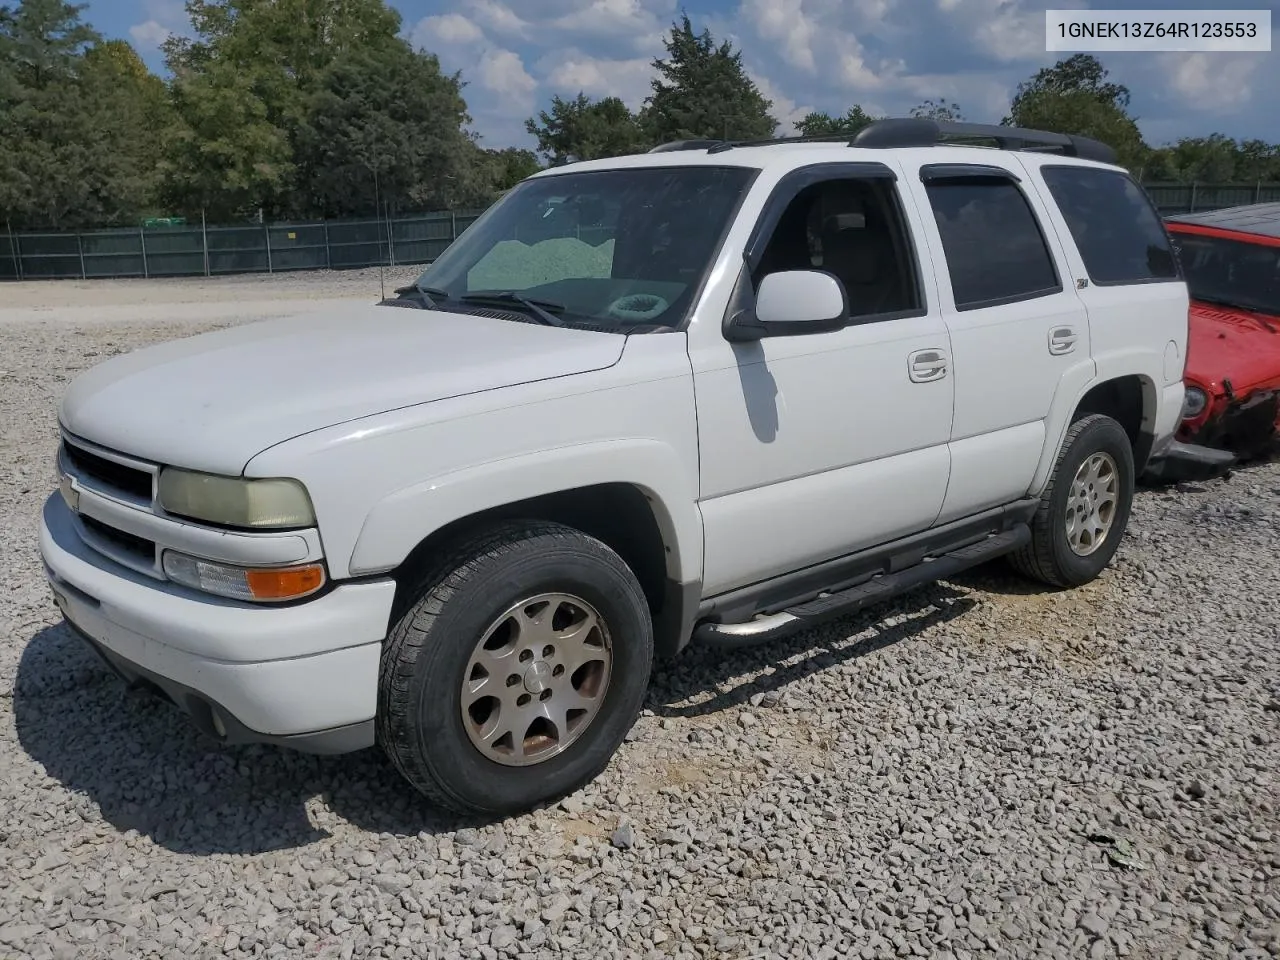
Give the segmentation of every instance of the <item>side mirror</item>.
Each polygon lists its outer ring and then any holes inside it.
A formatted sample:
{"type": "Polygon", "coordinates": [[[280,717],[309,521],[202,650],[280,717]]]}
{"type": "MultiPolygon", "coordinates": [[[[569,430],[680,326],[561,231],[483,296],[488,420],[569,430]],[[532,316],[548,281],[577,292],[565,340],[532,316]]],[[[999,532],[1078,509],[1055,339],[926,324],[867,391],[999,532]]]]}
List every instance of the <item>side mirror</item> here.
{"type": "Polygon", "coordinates": [[[829,273],[813,270],[792,270],[765,275],[756,294],[754,310],[742,310],[729,324],[726,335],[731,341],[751,341],[766,337],[803,335],[837,331],[848,325],[849,313],[845,292],[837,279],[829,273]]]}

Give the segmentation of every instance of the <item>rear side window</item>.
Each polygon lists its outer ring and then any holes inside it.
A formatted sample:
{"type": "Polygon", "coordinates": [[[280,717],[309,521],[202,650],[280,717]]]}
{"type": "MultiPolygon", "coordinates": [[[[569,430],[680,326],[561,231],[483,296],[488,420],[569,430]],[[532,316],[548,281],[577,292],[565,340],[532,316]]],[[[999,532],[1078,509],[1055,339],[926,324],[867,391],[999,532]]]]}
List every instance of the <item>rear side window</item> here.
{"type": "Polygon", "coordinates": [[[925,186],[939,229],[957,309],[962,311],[1026,300],[1058,292],[1062,289],[1052,258],[1035,215],[1017,183],[1004,177],[961,176],[954,179],[934,179],[925,186]]]}
{"type": "Polygon", "coordinates": [[[1125,174],[1115,171],[1073,166],[1047,166],[1042,168],[1042,175],[1064,218],[1083,259],[1091,281],[1100,285],[1128,284],[1179,279],[1178,268],[1169,238],[1155,209],[1141,187],[1125,174]]]}

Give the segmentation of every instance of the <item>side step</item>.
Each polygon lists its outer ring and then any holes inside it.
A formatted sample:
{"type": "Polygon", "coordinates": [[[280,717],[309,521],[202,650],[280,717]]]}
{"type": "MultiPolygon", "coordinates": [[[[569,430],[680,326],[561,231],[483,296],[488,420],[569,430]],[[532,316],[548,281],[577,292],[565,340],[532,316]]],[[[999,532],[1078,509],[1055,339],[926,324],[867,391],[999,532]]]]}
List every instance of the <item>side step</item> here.
{"type": "Polygon", "coordinates": [[[726,623],[704,622],[693,631],[695,639],[720,647],[746,647],[775,640],[892,597],[919,586],[943,579],[1011,552],[1029,543],[1031,536],[1028,524],[1021,523],[1011,529],[941,556],[930,558],[897,572],[879,574],[864,582],[837,592],[823,594],[778,613],[765,615],[744,623],[726,623]]]}

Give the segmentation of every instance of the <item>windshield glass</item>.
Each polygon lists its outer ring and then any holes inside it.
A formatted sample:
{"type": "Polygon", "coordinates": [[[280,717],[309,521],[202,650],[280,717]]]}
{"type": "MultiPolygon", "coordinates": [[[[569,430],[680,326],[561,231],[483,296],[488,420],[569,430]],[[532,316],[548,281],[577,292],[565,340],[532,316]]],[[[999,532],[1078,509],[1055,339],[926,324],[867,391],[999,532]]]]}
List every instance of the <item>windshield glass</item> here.
{"type": "MultiPolygon", "coordinates": [[[[637,325],[677,326],[683,321],[720,245],[729,222],[757,171],[742,167],[670,166],[559,174],[532,179],[518,185],[477,220],[417,280],[446,309],[456,308],[463,298],[513,293],[552,312],[563,322],[623,329],[637,325]]],[[[529,310],[508,295],[501,304],[503,309],[529,310]]]]}
{"type": "Polygon", "coordinates": [[[1199,300],[1227,304],[1280,316],[1280,247],[1190,233],[1172,232],[1191,297],[1199,300]]]}

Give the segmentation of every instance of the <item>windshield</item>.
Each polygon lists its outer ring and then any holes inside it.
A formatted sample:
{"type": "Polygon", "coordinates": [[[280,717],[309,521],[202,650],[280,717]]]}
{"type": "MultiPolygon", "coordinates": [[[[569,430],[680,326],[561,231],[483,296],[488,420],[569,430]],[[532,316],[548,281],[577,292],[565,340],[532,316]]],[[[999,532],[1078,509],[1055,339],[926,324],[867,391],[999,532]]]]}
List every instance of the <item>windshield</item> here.
{"type": "Polygon", "coordinates": [[[676,327],[682,323],[714,258],[729,223],[757,171],[743,167],[667,166],[550,175],[522,182],[470,226],[417,280],[444,309],[456,309],[465,299],[499,295],[503,309],[551,311],[561,322],[625,330],[639,326],[676,327]]]}
{"type": "Polygon", "coordinates": [[[1191,297],[1203,301],[1225,304],[1280,316],[1280,247],[1191,233],[1173,232],[1173,236],[1191,297]]]}

